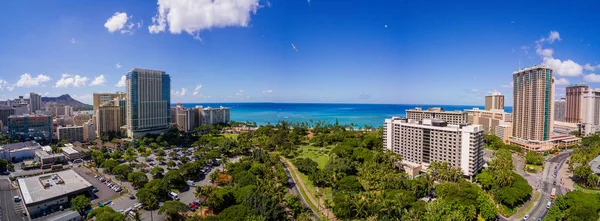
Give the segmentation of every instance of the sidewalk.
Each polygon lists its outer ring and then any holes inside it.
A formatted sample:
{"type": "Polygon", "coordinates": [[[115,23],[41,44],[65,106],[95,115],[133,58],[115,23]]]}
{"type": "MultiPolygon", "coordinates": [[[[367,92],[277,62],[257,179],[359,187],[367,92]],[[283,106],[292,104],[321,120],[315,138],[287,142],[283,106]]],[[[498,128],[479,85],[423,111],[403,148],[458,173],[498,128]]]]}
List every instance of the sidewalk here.
{"type": "Polygon", "coordinates": [[[574,190],[574,183],[572,179],[571,180],[572,174],[572,172],[569,172],[568,163],[566,163],[569,159],[570,161],[570,155],[562,166],[558,173],[558,177],[560,178],[558,181],[560,185],[569,190],[574,190]]]}

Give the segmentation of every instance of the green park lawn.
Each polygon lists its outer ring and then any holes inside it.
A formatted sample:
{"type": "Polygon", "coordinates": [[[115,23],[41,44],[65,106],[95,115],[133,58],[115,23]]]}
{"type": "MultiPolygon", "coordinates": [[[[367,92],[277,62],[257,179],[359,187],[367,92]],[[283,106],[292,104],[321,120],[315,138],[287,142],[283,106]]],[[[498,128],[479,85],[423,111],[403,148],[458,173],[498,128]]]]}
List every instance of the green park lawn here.
{"type": "Polygon", "coordinates": [[[579,186],[578,184],[574,183],[573,186],[576,190],[578,190],[582,191],[586,193],[591,193],[600,194],[600,190],[590,189],[583,187],[579,186]]]}
{"type": "Polygon", "coordinates": [[[313,160],[317,162],[320,169],[324,168],[328,160],[328,157],[329,153],[333,147],[334,146],[322,147],[317,147],[309,145],[307,145],[299,147],[299,154],[296,158],[308,158],[313,160]]]}

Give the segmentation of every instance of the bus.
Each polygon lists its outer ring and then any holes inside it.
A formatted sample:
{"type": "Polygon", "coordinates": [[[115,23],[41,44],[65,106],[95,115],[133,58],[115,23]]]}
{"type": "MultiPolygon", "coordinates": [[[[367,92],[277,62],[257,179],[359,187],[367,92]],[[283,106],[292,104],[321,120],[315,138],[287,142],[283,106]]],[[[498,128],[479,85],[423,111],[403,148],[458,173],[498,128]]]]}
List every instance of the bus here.
{"type": "Polygon", "coordinates": [[[553,199],[555,198],[556,190],[556,188],[552,188],[550,198],[553,199]]]}

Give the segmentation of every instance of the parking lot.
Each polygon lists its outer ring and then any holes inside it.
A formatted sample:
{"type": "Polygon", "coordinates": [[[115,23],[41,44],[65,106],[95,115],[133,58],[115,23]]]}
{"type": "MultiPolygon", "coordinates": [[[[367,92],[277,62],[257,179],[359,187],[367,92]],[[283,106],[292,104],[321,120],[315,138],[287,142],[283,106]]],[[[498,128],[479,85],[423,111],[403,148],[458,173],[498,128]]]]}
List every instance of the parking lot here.
{"type": "Polygon", "coordinates": [[[96,198],[92,199],[91,204],[96,205],[100,202],[104,202],[115,196],[119,194],[105,185],[105,184],[94,178],[95,174],[87,168],[85,167],[77,167],[73,169],[76,172],[95,187],[99,190],[95,194],[96,198]]]}

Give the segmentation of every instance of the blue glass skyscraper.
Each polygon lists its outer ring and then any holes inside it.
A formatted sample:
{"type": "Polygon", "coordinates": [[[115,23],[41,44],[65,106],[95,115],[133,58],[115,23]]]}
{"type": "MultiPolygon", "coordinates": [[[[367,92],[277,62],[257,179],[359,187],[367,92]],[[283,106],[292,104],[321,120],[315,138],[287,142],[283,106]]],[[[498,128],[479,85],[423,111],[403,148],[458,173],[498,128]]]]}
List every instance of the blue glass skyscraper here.
{"type": "Polygon", "coordinates": [[[170,120],[170,76],[163,71],[140,69],[135,68],[127,73],[127,111],[126,115],[127,129],[127,133],[129,137],[138,138],[150,133],[156,134],[164,131],[168,128],[170,120]]]}

